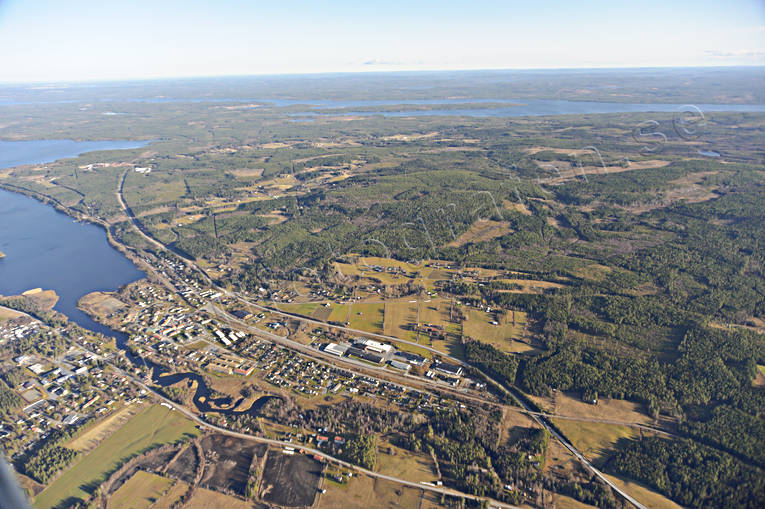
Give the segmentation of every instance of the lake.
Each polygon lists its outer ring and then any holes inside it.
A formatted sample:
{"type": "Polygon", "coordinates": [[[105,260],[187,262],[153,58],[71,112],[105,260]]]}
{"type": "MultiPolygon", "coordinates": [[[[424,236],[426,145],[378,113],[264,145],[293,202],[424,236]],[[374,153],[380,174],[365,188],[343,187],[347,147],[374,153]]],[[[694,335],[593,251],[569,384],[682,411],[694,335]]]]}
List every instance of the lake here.
{"type": "MultiPolygon", "coordinates": [[[[83,327],[114,337],[121,335],[96,322],[77,308],[77,302],[83,295],[95,291],[111,291],[146,276],[136,266],[108,243],[104,229],[96,225],[75,222],[72,218],[32,198],[0,189],[0,250],[7,255],[0,260],[0,295],[14,295],[36,287],[55,290],[60,298],[55,308],[83,327]]],[[[141,147],[147,142],[104,141],[100,142],[77,142],[69,140],[47,140],[28,142],[0,142],[0,168],[24,164],[38,164],[90,151],[141,147]]]]}

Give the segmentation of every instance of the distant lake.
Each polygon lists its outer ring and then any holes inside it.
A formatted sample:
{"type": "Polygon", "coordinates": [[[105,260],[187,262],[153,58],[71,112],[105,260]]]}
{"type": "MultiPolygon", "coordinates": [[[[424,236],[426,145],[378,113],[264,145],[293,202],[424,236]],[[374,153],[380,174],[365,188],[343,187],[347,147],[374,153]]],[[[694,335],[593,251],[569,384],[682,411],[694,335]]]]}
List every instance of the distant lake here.
{"type": "MultiPolygon", "coordinates": [[[[0,101],[0,106],[25,104],[94,103],[222,103],[240,104],[249,103],[261,104],[265,107],[299,107],[300,113],[293,111],[290,115],[302,117],[308,115],[322,115],[321,109],[344,108],[349,110],[340,114],[331,113],[327,115],[347,115],[362,116],[381,115],[391,117],[414,116],[454,116],[499,117],[642,112],[673,112],[685,110],[688,104],[606,102],[539,99],[519,99],[511,97],[500,97],[491,99],[462,97],[458,98],[371,100],[298,99],[229,97],[171,97],[167,96],[131,97],[125,96],[105,99],[36,101],[18,102],[10,100],[0,101]],[[369,108],[402,105],[401,111],[354,111],[353,108],[369,108]],[[479,105],[488,103],[513,103],[517,106],[484,107],[479,105]],[[434,107],[429,110],[406,110],[406,105],[418,106],[427,105],[434,107]],[[465,108],[438,109],[437,105],[449,105],[453,107],[464,103],[465,108]]],[[[765,112],[765,104],[693,104],[703,112],[765,112]]],[[[103,114],[115,114],[112,110],[103,114]]]]}
{"type": "MultiPolygon", "coordinates": [[[[380,115],[390,117],[419,116],[462,116],[485,117],[508,117],[554,115],[653,112],[669,112],[696,111],[687,104],[638,103],[597,102],[556,100],[476,100],[461,99],[455,100],[411,101],[317,101],[293,102],[292,104],[312,104],[317,105],[313,110],[294,114],[299,116],[312,115],[317,116],[324,115],[320,109],[337,108],[349,108],[341,113],[332,113],[326,115],[344,115],[363,116],[380,115]],[[427,105],[436,106],[440,104],[458,105],[467,103],[473,103],[480,106],[475,107],[440,109],[436,107],[428,110],[407,110],[406,105],[427,105]],[[401,111],[353,111],[357,107],[390,106],[403,105],[401,111]],[[483,107],[478,104],[493,102],[512,102],[514,106],[483,107]]],[[[765,112],[765,105],[757,104],[694,104],[702,112],[765,112]]],[[[280,101],[275,104],[286,105],[286,101],[280,101]]]]}
{"type": "MultiPolygon", "coordinates": [[[[95,291],[113,291],[146,275],[107,242],[106,233],[101,227],[86,223],[77,223],[70,217],[32,198],[0,189],[0,250],[7,255],[0,260],[0,295],[15,295],[36,287],[55,290],[60,298],[55,308],[83,327],[110,336],[122,336],[93,320],[77,308],[77,302],[83,295],[95,291]]],[[[38,164],[91,151],[141,147],[147,142],[110,141],[88,142],[76,142],[69,140],[46,140],[23,142],[0,142],[0,168],[24,164],[38,164]]]]}
{"type": "Polygon", "coordinates": [[[90,141],[56,140],[6,141],[0,140],[0,169],[29,164],[40,164],[54,161],[58,159],[74,157],[87,152],[102,150],[129,149],[145,146],[148,142],[142,141],[90,141]]]}

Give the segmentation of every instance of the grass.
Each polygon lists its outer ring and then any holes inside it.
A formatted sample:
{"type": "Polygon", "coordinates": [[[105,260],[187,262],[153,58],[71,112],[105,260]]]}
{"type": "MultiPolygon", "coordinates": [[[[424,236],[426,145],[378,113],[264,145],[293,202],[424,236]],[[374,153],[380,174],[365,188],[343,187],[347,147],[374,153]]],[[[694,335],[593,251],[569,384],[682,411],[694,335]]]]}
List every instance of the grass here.
{"type": "Polygon", "coordinates": [[[384,329],[384,334],[411,341],[415,341],[417,337],[416,331],[412,330],[411,326],[417,323],[417,305],[415,302],[401,301],[385,302],[384,329]]]}
{"type": "Polygon", "coordinates": [[[109,474],[130,458],[154,446],[178,441],[185,436],[195,436],[199,433],[192,422],[178,413],[160,405],[153,405],[134,417],[105,440],[89,454],[78,461],[35,498],[34,505],[38,508],[48,508],[53,507],[65,501],[70,502],[74,499],[85,499],[107,478],[109,474]]]}
{"type": "Polygon", "coordinates": [[[598,464],[605,459],[621,438],[634,438],[638,436],[638,430],[627,426],[562,419],[551,419],[554,423],[580,452],[586,457],[598,464]]]}
{"type": "Polygon", "coordinates": [[[184,509],[204,509],[215,508],[238,509],[251,509],[253,506],[251,502],[247,502],[218,492],[202,488],[197,488],[194,495],[187,503],[183,505],[184,509]]]}
{"type": "Polygon", "coordinates": [[[115,492],[110,497],[106,509],[146,509],[156,502],[166,494],[174,484],[173,480],[151,473],[139,470],[115,492]]]}
{"type": "Polygon", "coordinates": [[[400,477],[409,480],[417,482],[424,481],[432,482],[436,479],[437,475],[433,467],[433,462],[429,455],[425,454],[415,454],[409,451],[388,444],[384,444],[378,448],[376,471],[382,474],[400,477]],[[396,454],[390,454],[385,451],[393,450],[396,454]]]}
{"type": "Polygon", "coordinates": [[[651,509],[681,509],[682,506],[677,504],[668,498],[636,482],[612,475],[606,475],[606,477],[616,484],[621,489],[628,493],[645,506],[651,509]]]}
{"type": "Polygon", "coordinates": [[[142,409],[139,405],[130,405],[121,409],[100,422],[97,423],[81,434],[69,442],[66,447],[79,452],[89,451],[95,448],[99,442],[109,435],[117,430],[142,409]]]}
{"type": "Polygon", "coordinates": [[[527,319],[525,313],[517,311],[508,311],[498,317],[498,326],[490,323],[495,320],[494,314],[485,312],[479,309],[463,307],[466,319],[463,325],[465,335],[489,344],[506,353],[521,352],[529,351],[533,348],[527,344],[516,340],[522,337],[527,319]],[[515,316],[515,322],[512,321],[515,316]]]}
{"type": "Polygon", "coordinates": [[[384,304],[380,303],[356,303],[351,307],[350,327],[370,332],[379,333],[383,333],[383,324],[384,304]]]}
{"type": "Polygon", "coordinates": [[[764,377],[765,375],[765,365],[757,365],[759,371],[764,377]]]}
{"type": "Polygon", "coordinates": [[[325,509],[341,507],[345,509],[381,509],[393,507],[418,507],[422,491],[418,489],[405,487],[393,482],[380,479],[375,479],[362,475],[355,474],[353,478],[341,485],[326,479],[322,481],[322,487],[326,489],[327,493],[319,495],[318,502],[315,507],[325,509]]]}

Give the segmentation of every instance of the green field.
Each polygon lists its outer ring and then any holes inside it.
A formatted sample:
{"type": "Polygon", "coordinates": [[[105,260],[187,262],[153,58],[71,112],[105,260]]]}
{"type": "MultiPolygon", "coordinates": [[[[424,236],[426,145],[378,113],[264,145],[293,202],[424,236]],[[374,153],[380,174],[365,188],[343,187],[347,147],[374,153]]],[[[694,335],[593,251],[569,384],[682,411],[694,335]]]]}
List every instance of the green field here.
{"type": "Polygon", "coordinates": [[[165,477],[139,470],[124,484],[115,492],[110,497],[108,505],[108,509],[145,509],[150,507],[166,493],[174,485],[174,481],[165,477]]]}
{"type": "Polygon", "coordinates": [[[350,327],[370,332],[379,333],[383,333],[383,320],[384,304],[380,303],[357,303],[352,305],[350,320],[350,327]]]}
{"type": "Polygon", "coordinates": [[[59,477],[47,488],[38,495],[34,501],[34,506],[38,508],[50,508],[61,504],[68,505],[76,499],[85,499],[107,478],[109,474],[130,458],[154,446],[175,442],[187,436],[194,436],[199,433],[192,422],[177,412],[162,406],[154,405],[132,419],[103,442],[88,455],[81,459],[59,477]]]}

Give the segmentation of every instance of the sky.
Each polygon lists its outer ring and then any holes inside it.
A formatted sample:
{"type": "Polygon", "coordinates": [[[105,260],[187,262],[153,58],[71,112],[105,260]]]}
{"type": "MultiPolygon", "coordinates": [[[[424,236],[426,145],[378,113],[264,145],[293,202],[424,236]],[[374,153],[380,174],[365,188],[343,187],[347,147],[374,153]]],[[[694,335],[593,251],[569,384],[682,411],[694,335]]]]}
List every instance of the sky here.
{"type": "Polygon", "coordinates": [[[38,82],[107,80],[230,75],[422,70],[765,65],[765,0],[672,0],[598,1],[378,0],[251,1],[101,0],[0,0],[0,82],[38,82]]]}

